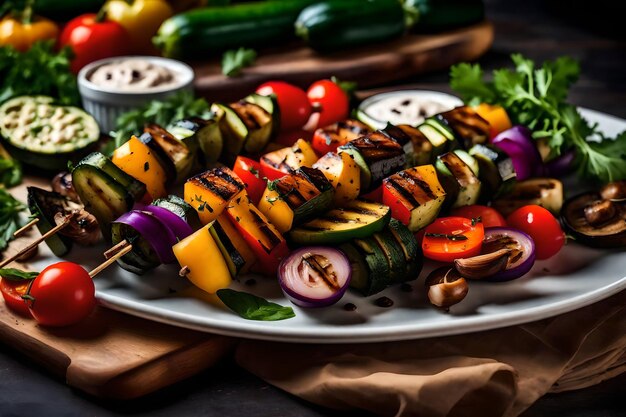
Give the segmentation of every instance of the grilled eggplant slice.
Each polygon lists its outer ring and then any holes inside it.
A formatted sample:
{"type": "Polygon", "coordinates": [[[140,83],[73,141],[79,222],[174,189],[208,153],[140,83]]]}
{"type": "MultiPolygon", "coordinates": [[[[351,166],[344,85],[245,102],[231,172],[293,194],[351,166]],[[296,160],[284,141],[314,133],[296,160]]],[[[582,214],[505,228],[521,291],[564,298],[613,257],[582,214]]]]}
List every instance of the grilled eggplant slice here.
{"type": "Polygon", "coordinates": [[[481,182],[468,164],[464,162],[457,152],[448,152],[443,155],[439,156],[436,165],[439,178],[442,185],[449,197],[448,201],[451,202],[453,208],[468,205],[476,204],[479,198],[481,191],[481,182]]]}
{"type": "Polygon", "coordinates": [[[533,178],[527,180],[521,181],[514,184],[509,193],[503,195],[492,202],[492,206],[505,216],[507,216],[517,209],[526,205],[539,205],[547,209],[555,215],[559,214],[563,205],[563,184],[559,180],[552,178],[533,178]]]}
{"type": "Polygon", "coordinates": [[[309,142],[302,139],[300,139],[295,142],[293,146],[279,149],[268,153],[261,157],[261,162],[287,174],[293,173],[302,166],[311,167],[317,160],[317,156],[314,151],[309,142]]]}
{"type": "Polygon", "coordinates": [[[206,120],[198,117],[194,117],[177,121],[169,130],[177,139],[187,144],[192,143],[200,149],[202,155],[198,155],[201,159],[200,163],[203,165],[216,162],[222,154],[223,144],[223,140],[217,119],[210,119],[206,120]]]}
{"type": "Polygon", "coordinates": [[[144,126],[144,133],[149,133],[165,152],[175,167],[176,171],[176,183],[184,181],[190,174],[194,166],[195,157],[194,153],[187,145],[180,141],[164,128],[154,123],[151,123],[144,126]]]}
{"type": "Polygon", "coordinates": [[[379,186],[385,177],[396,172],[404,167],[406,159],[402,145],[380,131],[376,131],[347,143],[339,148],[339,152],[345,152],[353,156],[355,161],[361,169],[361,194],[365,193],[379,186]]]}
{"type": "Polygon", "coordinates": [[[316,130],[315,135],[325,138],[327,145],[335,144],[335,146],[340,146],[348,142],[372,132],[372,131],[366,124],[354,119],[347,119],[316,130]]]}
{"type": "Polygon", "coordinates": [[[447,124],[454,133],[457,139],[465,149],[470,149],[473,145],[486,143],[490,135],[490,124],[484,119],[474,110],[468,106],[462,106],[440,114],[435,117],[447,124]]]}
{"type": "Polygon", "coordinates": [[[184,200],[196,210],[202,223],[207,224],[217,218],[234,198],[241,198],[245,193],[245,185],[234,172],[225,167],[221,167],[208,170],[187,180],[184,186],[184,200]]]}
{"type": "Polygon", "coordinates": [[[478,164],[479,168],[479,178],[483,185],[483,194],[480,199],[486,202],[497,196],[510,190],[514,183],[516,175],[511,158],[503,151],[494,145],[486,144],[478,144],[469,149],[469,154],[474,157],[478,164]]]}
{"type": "Polygon", "coordinates": [[[434,165],[425,165],[408,169],[395,174],[384,180],[383,185],[386,189],[384,202],[392,207],[392,216],[406,224],[411,231],[415,232],[427,226],[437,217],[446,198],[446,193],[440,183],[434,165]],[[389,197],[394,201],[386,201],[389,197]]]}
{"type": "Polygon", "coordinates": [[[259,210],[283,233],[291,229],[292,225],[300,224],[328,210],[332,204],[334,189],[326,177],[318,169],[303,167],[295,172],[269,183],[258,205],[259,210]]]}
{"type": "Polygon", "coordinates": [[[244,146],[245,151],[251,153],[256,153],[262,151],[270,140],[272,132],[272,117],[262,106],[242,100],[241,101],[230,104],[230,108],[236,113],[246,126],[248,133],[244,146]]]}
{"type": "Polygon", "coordinates": [[[383,229],[390,220],[390,208],[381,204],[356,200],[347,204],[342,208],[333,209],[318,217],[291,230],[289,236],[297,244],[309,244],[313,243],[326,244],[346,242],[355,237],[367,237],[383,229]]]}

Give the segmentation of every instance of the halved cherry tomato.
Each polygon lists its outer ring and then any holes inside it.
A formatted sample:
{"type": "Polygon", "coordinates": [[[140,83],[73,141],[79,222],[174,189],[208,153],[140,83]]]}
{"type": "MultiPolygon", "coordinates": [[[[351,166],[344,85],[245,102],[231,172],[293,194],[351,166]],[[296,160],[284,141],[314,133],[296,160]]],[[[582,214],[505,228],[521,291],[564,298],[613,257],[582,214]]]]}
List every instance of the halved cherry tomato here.
{"type": "Polygon", "coordinates": [[[27,302],[31,315],[41,324],[47,326],[65,326],[77,323],[89,315],[96,305],[95,292],[95,287],[92,279],[87,271],[79,265],[71,262],[58,262],[47,267],[35,278],[27,294],[30,298],[27,302]]]}
{"type": "Polygon", "coordinates": [[[305,91],[294,85],[281,81],[270,81],[261,85],[257,88],[256,93],[262,95],[268,95],[275,94],[280,108],[281,120],[280,126],[282,130],[286,131],[298,129],[305,125],[311,114],[312,110],[312,106],[305,91]]]}
{"type": "Polygon", "coordinates": [[[243,156],[238,156],[233,166],[233,170],[246,185],[247,193],[254,204],[258,203],[266,187],[266,182],[263,178],[261,172],[261,166],[260,162],[254,160],[243,156]]]}
{"type": "Polygon", "coordinates": [[[382,203],[383,201],[383,188],[385,188],[381,185],[379,186],[373,190],[361,195],[359,198],[369,201],[374,202],[382,203]]]}
{"type": "Polygon", "coordinates": [[[443,262],[452,262],[456,259],[465,258],[479,255],[484,237],[484,228],[482,223],[477,222],[461,217],[445,217],[437,219],[431,224],[425,228],[425,232],[422,244],[424,256],[430,259],[443,262]]]}
{"type": "Polygon", "coordinates": [[[560,251],[565,242],[565,235],[561,228],[559,223],[547,209],[537,205],[527,205],[516,210],[507,217],[507,222],[510,227],[520,230],[530,235],[535,244],[536,250],[536,258],[541,260],[550,258],[560,251]]]}
{"type": "Polygon", "coordinates": [[[8,307],[15,312],[23,316],[30,317],[31,315],[28,306],[22,297],[26,292],[31,281],[29,280],[14,281],[3,278],[0,281],[0,290],[7,306],[8,307]]]}
{"type": "Polygon", "coordinates": [[[481,205],[471,205],[467,206],[462,206],[451,211],[451,216],[464,217],[470,219],[477,219],[479,218],[485,228],[492,227],[506,227],[507,224],[503,216],[496,210],[490,207],[481,205]]]}
{"type": "Polygon", "coordinates": [[[331,124],[347,118],[349,113],[349,98],[345,92],[334,82],[327,79],[317,81],[310,86],[307,92],[308,99],[315,111],[311,116],[311,120],[307,124],[307,130],[313,131],[318,128],[327,126],[331,124]]]}

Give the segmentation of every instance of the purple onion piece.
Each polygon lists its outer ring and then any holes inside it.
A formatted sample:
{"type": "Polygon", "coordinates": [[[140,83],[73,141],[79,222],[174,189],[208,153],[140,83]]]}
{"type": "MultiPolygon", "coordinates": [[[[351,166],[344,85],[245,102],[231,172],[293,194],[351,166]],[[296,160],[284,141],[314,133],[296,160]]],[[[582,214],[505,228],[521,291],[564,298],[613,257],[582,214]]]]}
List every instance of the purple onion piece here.
{"type": "Polygon", "coordinates": [[[544,175],[551,177],[562,177],[568,174],[572,171],[573,165],[574,160],[576,155],[574,150],[569,150],[556,158],[550,161],[545,164],[545,171],[544,175]]]}
{"type": "Polygon", "coordinates": [[[534,241],[529,235],[519,230],[505,227],[493,227],[485,229],[485,236],[483,242],[483,253],[497,250],[506,247],[510,247],[514,249],[505,269],[491,276],[484,279],[485,281],[498,282],[503,282],[512,280],[520,277],[526,274],[534,265],[536,254],[534,241]]]}
{"type": "Polygon", "coordinates": [[[352,271],[349,260],[343,252],[335,248],[318,246],[297,248],[288,256],[282,260],[278,270],[279,283],[285,295],[295,304],[302,307],[325,307],[336,303],[345,293],[349,285],[352,271]]]}
{"type": "Polygon", "coordinates": [[[133,228],[150,244],[162,263],[167,264],[175,262],[175,258],[171,247],[177,242],[176,237],[172,231],[155,216],[144,211],[136,210],[131,210],[118,218],[114,223],[123,223],[133,228]]]}
{"type": "Polygon", "coordinates": [[[162,207],[152,205],[148,205],[139,210],[151,213],[155,216],[167,227],[173,232],[178,241],[187,237],[194,232],[192,227],[183,219],[174,213],[162,207]]]}
{"type": "Polygon", "coordinates": [[[531,132],[526,126],[517,125],[499,134],[492,140],[492,143],[500,148],[511,157],[518,181],[532,177],[542,166],[542,161],[531,132]]]}

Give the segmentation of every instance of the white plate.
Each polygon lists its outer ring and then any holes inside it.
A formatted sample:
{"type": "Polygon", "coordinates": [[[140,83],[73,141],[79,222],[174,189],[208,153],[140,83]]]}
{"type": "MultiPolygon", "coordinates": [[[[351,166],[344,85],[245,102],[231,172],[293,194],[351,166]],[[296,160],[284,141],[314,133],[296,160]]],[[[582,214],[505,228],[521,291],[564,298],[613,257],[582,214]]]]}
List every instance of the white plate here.
{"type": "MultiPolygon", "coordinates": [[[[96,278],[98,296],[102,304],[110,308],[156,321],[203,331],[248,338],[292,342],[327,343],[352,343],[390,341],[467,333],[530,322],[574,310],[598,301],[626,289],[626,253],[594,250],[571,244],[549,261],[539,262],[526,277],[507,283],[471,283],[469,294],[462,303],[452,308],[450,314],[443,313],[429,306],[424,296],[423,279],[432,268],[426,267],[418,280],[412,282],[413,291],[409,293],[401,291],[397,286],[367,299],[349,292],[337,305],[321,309],[301,309],[295,306],[296,318],[273,322],[247,321],[221,306],[193,297],[200,292],[189,287],[185,279],[179,278],[175,267],[163,267],[140,277],[113,266],[96,278]],[[396,302],[390,309],[374,306],[374,300],[384,294],[396,302]],[[349,301],[359,307],[355,312],[347,312],[341,307],[349,301]]],[[[254,287],[235,282],[232,288],[248,291],[285,305],[290,304],[283,296],[275,280],[260,278],[254,287]]],[[[602,130],[612,136],[626,128],[626,121],[593,111],[584,111],[588,118],[599,123],[602,130]]],[[[73,249],[70,259],[92,268],[102,259],[95,250],[73,249]]],[[[42,268],[52,261],[53,255],[46,251],[47,256],[40,257],[34,267],[42,268]]]]}

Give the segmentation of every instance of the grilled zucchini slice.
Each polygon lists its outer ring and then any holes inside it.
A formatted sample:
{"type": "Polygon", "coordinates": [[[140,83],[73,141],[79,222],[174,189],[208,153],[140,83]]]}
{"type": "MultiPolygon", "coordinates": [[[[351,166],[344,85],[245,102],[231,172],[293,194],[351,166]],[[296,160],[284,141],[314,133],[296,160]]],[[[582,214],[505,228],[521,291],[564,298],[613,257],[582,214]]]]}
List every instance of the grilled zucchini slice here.
{"type": "Polygon", "coordinates": [[[223,140],[217,119],[210,119],[206,120],[198,117],[194,117],[178,121],[168,129],[177,139],[187,144],[192,143],[201,150],[201,157],[203,165],[216,162],[222,154],[223,144],[223,140]]]}
{"type": "Polygon", "coordinates": [[[405,281],[416,279],[418,277],[423,265],[423,258],[421,249],[415,236],[407,227],[397,220],[392,218],[389,223],[387,229],[393,238],[400,246],[405,259],[406,264],[405,281]]]}
{"type": "Polygon", "coordinates": [[[367,296],[378,293],[393,283],[393,279],[388,261],[383,251],[374,239],[370,237],[368,238],[362,238],[354,239],[353,244],[356,249],[364,259],[368,270],[368,280],[366,285],[361,291],[367,296]]]}
{"type": "Polygon", "coordinates": [[[236,113],[246,126],[248,133],[244,146],[245,151],[251,153],[257,153],[263,150],[271,138],[272,130],[272,117],[262,106],[242,100],[230,104],[230,108],[236,113]]]}
{"type": "Polygon", "coordinates": [[[292,241],[299,244],[308,244],[312,243],[327,244],[346,242],[353,238],[370,236],[374,233],[383,230],[390,218],[390,210],[387,206],[377,203],[356,200],[347,204],[342,208],[333,209],[318,217],[291,230],[289,234],[292,241]]]}
{"type": "Polygon", "coordinates": [[[430,117],[425,120],[426,121],[416,128],[430,141],[432,148],[431,161],[435,161],[436,157],[444,153],[457,147],[457,143],[455,139],[454,132],[444,123],[434,117],[430,117]]]}
{"type": "Polygon", "coordinates": [[[479,168],[479,178],[483,184],[483,195],[482,200],[487,201],[492,199],[500,194],[505,193],[510,190],[516,178],[516,174],[510,156],[496,146],[488,144],[476,144],[469,150],[469,154],[474,157],[478,164],[479,168]]]}
{"type": "Polygon", "coordinates": [[[226,104],[216,103],[212,105],[211,110],[215,115],[223,141],[223,155],[226,163],[233,162],[242,150],[249,133],[248,127],[235,111],[226,104]]]}
{"type": "Polygon", "coordinates": [[[254,93],[243,99],[244,101],[255,104],[263,108],[267,113],[271,115],[272,119],[272,127],[271,138],[276,137],[280,129],[280,123],[281,115],[280,108],[278,104],[277,98],[274,94],[267,96],[254,93]]]}
{"type": "Polygon", "coordinates": [[[237,231],[234,225],[232,224],[227,215],[224,214],[219,216],[212,224],[209,230],[220,250],[225,260],[231,275],[233,278],[241,274],[245,274],[256,260],[252,251],[245,242],[242,236],[237,231]]]}
{"type": "Polygon", "coordinates": [[[470,149],[473,145],[486,143],[490,135],[490,126],[488,122],[478,114],[475,110],[468,106],[461,106],[435,116],[448,126],[454,133],[457,139],[465,149],[470,149]]]}
{"type": "Polygon", "coordinates": [[[174,165],[176,170],[176,182],[182,182],[189,176],[194,166],[195,154],[187,145],[180,141],[164,128],[154,123],[151,123],[144,126],[144,133],[149,133],[165,152],[174,165]]]}
{"type": "Polygon", "coordinates": [[[448,152],[443,155],[439,156],[436,165],[440,181],[448,196],[453,208],[468,205],[472,205],[477,203],[481,192],[481,182],[475,174],[470,166],[464,162],[458,154],[454,152],[448,152]]]}

